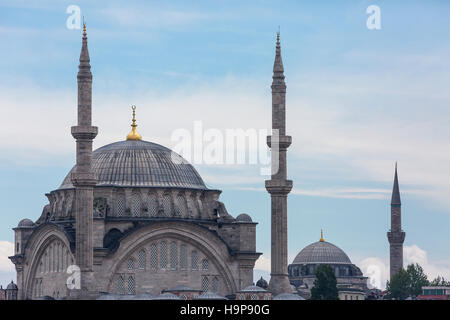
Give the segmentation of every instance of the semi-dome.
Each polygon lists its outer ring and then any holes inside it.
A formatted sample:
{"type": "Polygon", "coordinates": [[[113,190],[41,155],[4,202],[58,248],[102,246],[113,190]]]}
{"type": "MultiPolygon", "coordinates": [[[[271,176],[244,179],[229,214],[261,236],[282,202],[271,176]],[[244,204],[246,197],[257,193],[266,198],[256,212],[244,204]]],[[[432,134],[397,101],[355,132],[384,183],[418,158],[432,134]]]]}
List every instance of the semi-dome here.
{"type": "Polygon", "coordinates": [[[325,263],[330,264],[352,264],[349,258],[343,250],[331,243],[322,240],[309,245],[299,252],[292,264],[321,264],[325,263]]]}
{"type": "MultiPolygon", "coordinates": [[[[155,143],[139,140],[127,140],[113,143],[102,147],[94,151],[92,155],[92,167],[97,179],[97,186],[144,187],[171,187],[195,189],[207,189],[202,179],[194,167],[179,155],[167,148],[155,143]]],[[[75,165],[64,180],[59,189],[63,189],[74,188],[71,179],[71,175],[75,170],[75,165]]]]}
{"type": "Polygon", "coordinates": [[[252,222],[252,220],[250,216],[248,214],[242,213],[243,214],[239,214],[236,218],[237,221],[244,222],[252,222]]]}
{"type": "Polygon", "coordinates": [[[23,228],[34,227],[35,224],[34,223],[32,220],[26,218],[24,219],[23,219],[19,222],[18,227],[23,228]]]}

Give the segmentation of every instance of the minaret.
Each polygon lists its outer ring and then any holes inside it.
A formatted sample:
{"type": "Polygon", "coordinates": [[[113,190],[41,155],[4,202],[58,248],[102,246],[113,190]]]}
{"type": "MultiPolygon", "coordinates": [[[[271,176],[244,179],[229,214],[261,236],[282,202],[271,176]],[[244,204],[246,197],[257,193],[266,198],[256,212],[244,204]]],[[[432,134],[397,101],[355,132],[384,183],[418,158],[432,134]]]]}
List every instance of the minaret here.
{"type": "Polygon", "coordinates": [[[395,172],[393,189],[391,201],[391,228],[387,235],[389,241],[390,247],[390,279],[403,267],[403,244],[405,237],[405,232],[402,231],[401,224],[401,204],[399,188],[397,170],[397,162],[395,168],[395,172]]]}
{"type": "Polygon", "coordinates": [[[287,179],[286,152],[291,143],[291,136],[286,136],[286,126],[285,103],[286,89],[284,71],[281,55],[279,36],[279,32],[277,33],[276,52],[273,70],[272,95],[272,136],[267,136],[267,143],[271,150],[272,173],[271,180],[265,180],[265,186],[271,197],[271,277],[269,287],[273,294],[288,293],[292,292],[288,278],[287,235],[287,196],[292,188],[292,181],[287,179]]]}
{"type": "Polygon", "coordinates": [[[76,140],[76,167],[75,171],[72,175],[72,182],[75,187],[75,203],[76,253],[75,257],[77,266],[81,269],[81,290],[76,293],[78,298],[88,298],[94,287],[92,274],[93,260],[93,188],[96,184],[96,178],[92,169],[92,143],[98,132],[98,128],[93,126],[91,118],[92,114],[92,77],[89,54],[87,44],[86,24],[83,28],[82,49],[81,49],[79,69],[77,77],[78,85],[78,125],[71,128],[72,135],[76,140]]]}

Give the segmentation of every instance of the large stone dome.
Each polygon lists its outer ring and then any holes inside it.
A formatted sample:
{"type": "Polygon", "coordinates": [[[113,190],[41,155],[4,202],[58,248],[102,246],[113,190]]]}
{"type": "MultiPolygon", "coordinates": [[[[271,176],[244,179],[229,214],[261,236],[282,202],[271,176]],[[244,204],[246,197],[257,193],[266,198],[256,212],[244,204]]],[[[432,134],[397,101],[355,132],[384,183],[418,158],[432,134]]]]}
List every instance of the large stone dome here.
{"type": "MultiPolygon", "coordinates": [[[[169,149],[156,143],[138,140],[127,140],[106,145],[94,151],[92,156],[93,164],[93,170],[98,179],[97,186],[145,187],[171,187],[195,189],[207,189],[202,179],[194,167],[180,156],[169,149]],[[171,159],[177,159],[178,161],[174,161],[171,159]]],[[[65,178],[59,189],[63,189],[74,188],[71,179],[71,175],[75,168],[74,166],[65,178]]]]}
{"type": "Polygon", "coordinates": [[[309,245],[300,251],[292,263],[295,264],[352,264],[349,258],[343,250],[331,243],[324,241],[319,241],[309,245]]]}

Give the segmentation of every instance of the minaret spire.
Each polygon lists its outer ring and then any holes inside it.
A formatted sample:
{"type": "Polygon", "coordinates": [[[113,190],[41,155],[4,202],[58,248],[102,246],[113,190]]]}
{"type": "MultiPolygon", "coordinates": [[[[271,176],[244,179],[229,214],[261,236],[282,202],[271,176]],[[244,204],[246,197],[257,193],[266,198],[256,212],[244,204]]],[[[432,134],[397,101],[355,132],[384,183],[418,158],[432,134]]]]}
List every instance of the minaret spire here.
{"type": "Polygon", "coordinates": [[[87,41],[86,25],[84,24],[83,28],[82,47],[79,60],[79,68],[77,77],[78,87],[78,120],[77,125],[71,128],[72,135],[76,140],[76,167],[75,171],[72,175],[72,182],[75,188],[75,209],[76,251],[75,256],[77,265],[80,269],[80,282],[81,288],[71,293],[78,298],[88,299],[95,290],[93,274],[93,188],[96,184],[96,178],[92,169],[92,148],[93,140],[96,136],[99,128],[92,126],[92,76],[87,41]]]}
{"type": "Polygon", "coordinates": [[[287,258],[287,196],[292,188],[292,181],[287,179],[287,172],[286,157],[287,149],[291,143],[291,136],[286,136],[286,119],[285,108],[286,88],[283,63],[281,56],[280,35],[278,31],[277,36],[275,58],[273,67],[272,98],[272,135],[267,137],[267,143],[271,150],[272,173],[271,179],[265,181],[265,186],[271,197],[271,277],[269,287],[274,295],[282,293],[291,293],[292,291],[288,277],[287,258]]]}
{"type": "Polygon", "coordinates": [[[393,187],[391,202],[391,228],[387,235],[390,246],[390,279],[403,267],[403,244],[405,237],[405,232],[402,231],[401,220],[401,204],[399,187],[397,169],[397,162],[395,166],[394,182],[393,187]]]}

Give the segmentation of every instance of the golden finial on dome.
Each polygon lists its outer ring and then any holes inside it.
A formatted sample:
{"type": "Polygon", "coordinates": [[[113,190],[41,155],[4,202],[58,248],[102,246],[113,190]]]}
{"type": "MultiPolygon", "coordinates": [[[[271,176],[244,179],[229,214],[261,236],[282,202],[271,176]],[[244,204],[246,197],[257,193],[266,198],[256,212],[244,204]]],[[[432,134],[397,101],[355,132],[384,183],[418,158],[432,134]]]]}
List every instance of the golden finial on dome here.
{"type": "Polygon", "coordinates": [[[321,228],[321,235],[320,242],[324,242],[325,241],[323,237],[323,231],[321,228]]]}
{"type": "Polygon", "coordinates": [[[132,113],[133,117],[132,118],[132,122],[131,126],[132,128],[131,132],[127,135],[126,140],[142,140],[142,136],[136,131],[137,123],[136,125],[135,112],[136,106],[134,105],[132,105],[132,113]]]}

